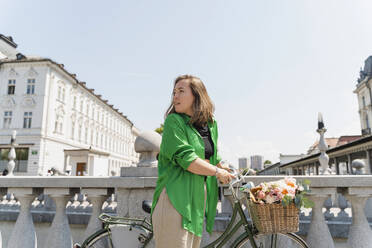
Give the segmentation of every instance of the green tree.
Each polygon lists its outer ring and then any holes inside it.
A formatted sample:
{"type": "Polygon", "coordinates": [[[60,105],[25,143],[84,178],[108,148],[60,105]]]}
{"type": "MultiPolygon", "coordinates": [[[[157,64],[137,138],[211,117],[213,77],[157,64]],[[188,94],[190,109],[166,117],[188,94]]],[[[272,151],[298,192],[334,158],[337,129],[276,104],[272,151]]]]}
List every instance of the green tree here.
{"type": "Polygon", "coordinates": [[[160,127],[156,128],[155,131],[161,135],[162,135],[163,131],[163,129],[164,125],[162,124],[161,123],[160,127]]]}
{"type": "Polygon", "coordinates": [[[266,160],[264,163],[264,165],[272,164],[273,163],[269,160],[266,160]]]}

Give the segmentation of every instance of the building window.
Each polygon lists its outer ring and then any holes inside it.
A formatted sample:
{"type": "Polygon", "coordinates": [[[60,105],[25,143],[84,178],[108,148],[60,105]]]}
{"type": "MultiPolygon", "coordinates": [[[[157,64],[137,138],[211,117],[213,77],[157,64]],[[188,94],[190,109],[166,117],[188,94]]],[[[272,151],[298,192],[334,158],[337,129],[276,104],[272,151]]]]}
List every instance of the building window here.
{"type": "MultiPolygon", "coordinates": [[[[15,163],[15,167],[13,171],[14,172],[27,172],[28,157],[29,149],[27,148],[15,148],[16,156],[15,163]]],[[[4,148],[0,149],[0,171],[3,171],[6,167],[7,169],[8,161],[8,156],[10,149],[8,148],[4,148]]]]}
{"type": "Polygon", "coordinates": [[[91,130],[90,143],[91,146],[93,146],[93,137],[94,133],[93,130],[91,130]]]}
{"type": "Polygon", "coordinates": [[[370,128],[369,119],[368,120],[368,115],[365,116],[366,124],[366,128],[370,128]]]}
{"type": "Polygon", "coordinates": [[[55,124],[55,128],[54,132],[58,132],[58,121],[56,119],[55,124]]]}
{"type": "Polygon", "coordinates": [[[81,100],[80,105],[80,110],[81,114],[83,111],[83,103],[84,105],[83,100],[81,100]]]}
{"type": "Polygon", "coordinates": [[[95,146],[97,146],[98,148],[99,143],[99,139],[98,141],[99,137],[98,130],[96,133],[96,139],[95,146]]]}
{"type": "Polygon", "coordinates": [[[55,128],[54,132],[57,133],[63,134],[62,129],[63,131],[63,117],[59,115],[57,115],[56,118],[55,124],[55,128]]]}
{"type": "Polygon", "coordinates": [[[79,142],[81,142],[82,130],[82,126],[80,123],[78,131],[78,138],[79,142]]]}
{"type": "Polygon", "coordinates": [[[88,129],[86,126],[85,131],[85,138],[84,136],[85,139],[84,140],[86,145],[88,142],[88,129]]]}
{"type": "Polygon", "coordinates": [[[10,128],[12,117],[12,111],[5,111],[4,113],[4,117],[3,128],[8,129],[6,128],[10,128]]]}
{"type": "Polygon", "coordinates": [[[32,116],[32,112],[24,112],[24,115],[23,128],[31,128],[32,116]]]}
{"type": "Polygon", "coordinates": [[[71,131],[71,139],[73,140],[74,139],[75,127],[75,122],[72,122],[71,131]]]}
{"type": "Polygon", "coordinates": [[[16,80],[14,79],[9,79],[8,82],[8,95],[14,95],[15,93],[15,88],[16,80]]]}
{"type": "Polygon", "coordinates": [[[64,103],[65,101],[65,88],[62,88],[62,99],[61,99],[64,103]]]}
{"type": "Polygon", "coordinates": [[[363,108],[366,107],[365,97],[363,95],[362,97],[362,102],[363,108]]]}
{"type": "Polygon", "coordinates": [[[26,94],[29,95],[33,95],[35,92],[35,79],[28,79],[27,82],[27,89],[26,94]]]}
{"type": "Polygon", "coordinates": [[[89,104],[87,104],[86,109],[86,114],[89,118],[89,108],[90,108],[89,104]]]}
{"type": "Polygon", "coordinates": [[[57,99],[60,100],[61,100],[61,95],[62,87],[60,86],[58,86],[58,94],[57,99]]]}
{"type": "Polygon", "coordinates": [[[73,102],[73,108],[76,109],[77,99],[76,95],[75,97],[74,95],[73,102]]]}
{"type": "Polygon", "coordinates": [[[103,134],[101,134],[101,138],[100,147],[103,148],[103,137],[104,139],[103,134]]]}

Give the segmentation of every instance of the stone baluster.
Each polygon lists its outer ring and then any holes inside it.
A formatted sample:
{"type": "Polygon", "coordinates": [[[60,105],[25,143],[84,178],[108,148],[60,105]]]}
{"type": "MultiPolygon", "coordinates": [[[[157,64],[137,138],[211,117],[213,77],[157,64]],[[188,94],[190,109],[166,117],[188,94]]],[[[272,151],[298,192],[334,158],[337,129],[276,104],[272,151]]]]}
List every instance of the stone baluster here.
{"type": "Polygon", "coordinates": [[[227,188],[223,188],[222,186],[221,191],[222,189],[221,200],[221,214],[224,215],[231,215],[232,211],[233,201],[232,195],[229,189],[227,188]]]}
{"type": "Polygon", "coordinates": [[[331,211],[332,206],[333,208],[333,204],[336,202],[332,202],[332,198],[331,197],[327,199],[326,199],[323,206],[327,209],[326,210],[324,213],[324,216],[327,221],[330,220],[331,220],[335,217],[333,213],[331,211]]]}
{"type": "Polygon", "coordinates": [[[107,189],[90,188],[88,189],[84,189],[82,190],[82,194],[87,194],[88,198],[92,205],[92,213],[87,227],[84,236],[84,238],[86,238],[98,230],[102,228],[102,224],[100,220],[98,218],[102,211],[102,206],[107,197],[107,189]]]}
{"type": "Polygon", "coordinates": [[[314,206],[312,210],[312,219],[309,230],[307,236],[306,241],[310,247],[323,248],[334,248],[334,243],[323,214],[322,209],[324,203],[326,199],[330,197],[331,195],[336,193],[336,188],[312,188],[312,192],[307,195],[309,199],[314,202],[314,206]]]}
{"type": "Polygon", "coordinates": [[[346,197],[351,203],[352,213],[352,224],[349,230],[348,240],[347,242],[349,247],[353,247],[364,248],[371,247],[372,241],[372,232],[368,223],[366,216],[364,212],[364,208],[367,200],[372,194],[372,188],[349,188],[346,197]]]}
{"type": "Polygon", "coordinates": [[[338,205],[340,209],[340,211],[337,216],[337,219],[341,221],[347,222],[351,221],[351,217],[345,210],[347,207],[348,209],[348,203],[344,196],[341,194],[339,194],[338,197],[338,205]]]}
{"type": "Polygon", "coordinates": [[[15,149],[16,143],[15,144],[16,138],[16,131],[14,130],[12,131],[11,142],[11,147],[9,152],[8,157],[9,160],[7,170],[8,168],[8,172],[7,176],[14,176],[13,171],[15,167],[15,163],[16,155],[15,149]]]}
{"type": "Polygon", "coordinates": [[[14,194],[20,202],[21,205],[20,212],[8,242],[8,247],[15,248],[37,248],[37,239],[30,209],[32,201],[35,199],[32,188],[9,188],[8,192],[14,194]]]}
{"type": "Polygon", "coordinates": [[[124,188],[119,188],[116,190],[117,196],[117,212],[118,216],[124,217],[128,217],[129,215],[129,198],[131,190],[124,188]]]}
{"type": "Polygon", "coordinates": [[[72,248],[72,240],[71,233],[66,213],[66,207],[67,203],[71,196],[68,188],[46,188],[44,191],[45,194],[50,196],[55,202],[56,206],[56,212],[51,226],[49,229],[48,237],[46,243],[46,247],[61,248],[72,248]]]}

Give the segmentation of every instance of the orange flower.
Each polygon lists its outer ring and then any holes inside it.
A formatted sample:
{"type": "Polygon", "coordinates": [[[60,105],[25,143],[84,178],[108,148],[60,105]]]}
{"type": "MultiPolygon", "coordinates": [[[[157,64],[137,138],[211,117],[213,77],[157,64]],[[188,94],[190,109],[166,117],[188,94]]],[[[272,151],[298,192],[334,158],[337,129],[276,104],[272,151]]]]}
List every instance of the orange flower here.
{"type": "Polygon", "coordinates": [[[285,194],[283,195],[287,194],[288,194],[288,193],[287,189],[283,189],[282,194],[285,194]]]}
{"type": "Polygon", "coordinates": [[[289,181],[289,182],[286,183],[288,186],[295,187],[295,184],[294,183],[289,181]]]}

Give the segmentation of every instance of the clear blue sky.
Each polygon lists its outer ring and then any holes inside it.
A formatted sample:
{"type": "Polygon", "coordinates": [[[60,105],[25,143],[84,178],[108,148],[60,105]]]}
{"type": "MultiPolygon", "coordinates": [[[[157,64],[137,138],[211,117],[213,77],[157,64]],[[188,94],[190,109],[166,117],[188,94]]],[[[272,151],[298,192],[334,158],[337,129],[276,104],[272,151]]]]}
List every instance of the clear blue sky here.
{"type": "Polygon", "coordinates": [[[117,107],[140,129],[156,129],[163,121],[163,115],[170,101],[173,79],[180,74],[194,74],[202,78],[215,104],[220,133],[220,147],[222,156],[237,165],[237,157],[260,154],[274,162],[278,160],[279,153],[289,154],[304,153],[316,139],[317,113],[323,112],[328,137],[349,134],[360,134],[360,127],[356,96],[353,92],[360,69],[368,55],[372,55],[372,1],[361,1],[338,0],[330,1],[237,1],[208,0],[204,1],[146,1],[142,0],[130,1],[20,1],[0,0],[0,33],[13,36],[19,51],[27,55],[36,55],[50,58],[64,65],[82,81],[117,107]]]}

